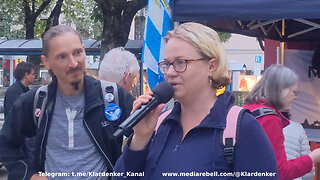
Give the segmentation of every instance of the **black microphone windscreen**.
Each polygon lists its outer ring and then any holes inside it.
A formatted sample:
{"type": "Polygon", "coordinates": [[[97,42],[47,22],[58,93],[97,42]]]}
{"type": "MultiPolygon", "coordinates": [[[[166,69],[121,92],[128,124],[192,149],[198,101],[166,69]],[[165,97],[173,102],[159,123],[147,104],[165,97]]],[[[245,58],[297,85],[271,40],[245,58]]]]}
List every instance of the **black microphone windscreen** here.
{"type": "Polygon", "coordinates": [[[174,94],[174,90],[171,84],[167,82],[163,81],[165,82],[162,82],[155,86],[153,90],[152,90],[154,94],[154,96],[156,96],[161,103],[166,103],[172,98],[174,94]]]}

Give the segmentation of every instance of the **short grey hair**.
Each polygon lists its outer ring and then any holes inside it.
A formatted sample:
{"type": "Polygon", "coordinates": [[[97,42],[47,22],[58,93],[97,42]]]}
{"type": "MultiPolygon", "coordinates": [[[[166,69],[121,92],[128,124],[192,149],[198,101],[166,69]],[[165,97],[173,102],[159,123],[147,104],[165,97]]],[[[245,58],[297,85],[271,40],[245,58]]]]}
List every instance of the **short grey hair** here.
{"type": "Polygon", "coordinates": [[[99,74],[99,78],[117,83],[119,83],[124,77],[127,72],[131,73],[132,74],[136,74],[139,70],[140,68],[137,59],[134,54],[126,50],[122,47],[118,47],[111,50],[107,53],[105,55],[103,60],[100,65],[99,74]]]}
{"type": "Polygon", "coordinates": [[[298,77],[293,71],[286,67],[282,65],[279,65],[275,64],[268,67],[263,74],[262,78],[261,79],[247,96],[244,103],[248,104],[261,103],[264,98],[266,101],[266,105],[270,105],[277,109],[281,109],[285,106],[281,95],[281,91],[289,87],[298,82],[298,77]]]}

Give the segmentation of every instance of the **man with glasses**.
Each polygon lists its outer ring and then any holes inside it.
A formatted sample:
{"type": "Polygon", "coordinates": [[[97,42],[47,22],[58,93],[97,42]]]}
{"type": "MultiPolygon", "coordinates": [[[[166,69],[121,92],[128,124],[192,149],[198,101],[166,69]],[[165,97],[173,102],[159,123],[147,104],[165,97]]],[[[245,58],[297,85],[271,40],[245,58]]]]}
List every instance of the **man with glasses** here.
{"type": "Polygon", "coordinates": [[[34,73],[34,65],[30,63],[26,62],[22,62],[17,65],[15,70],[14,72],[14,76],[16,80],[16,82],[11,85],[7,90],[5,95],[4,104],[4,116],[6,120],[6,118],[12,106],[21,94],[25,93],[29,90],[28,86],[33,84],[35,76],[34,73]]]}

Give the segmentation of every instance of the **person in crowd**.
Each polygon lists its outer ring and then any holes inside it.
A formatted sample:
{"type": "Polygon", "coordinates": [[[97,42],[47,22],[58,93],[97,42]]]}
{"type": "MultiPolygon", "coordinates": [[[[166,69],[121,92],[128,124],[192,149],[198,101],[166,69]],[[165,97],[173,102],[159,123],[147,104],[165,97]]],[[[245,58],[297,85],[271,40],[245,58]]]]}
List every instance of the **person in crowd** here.
{"type": "MultiPolygon", "coordinates": [[[[34,112],[34,99],[37,89],[35,88],[22,95],[13,106],[4,125],[0,135],[0,159],[9,171],[9,179],[29,179],[33,180],[42,179],[52,179],[53,177],[67,179],[81,179],[85,177],[74,177],[75,174],[86,172],[98,173],[112,172],[114,164],[121,153],[122,138],[115,139],[111,136],[121,122],[129,115],[132,108],[132,103],[134,99],[129,93],[120,86],[116,85],[119,99],[119,105],[113,104],[109,104],[106,108],[102,95],[101,81],[96,80],[92,77],[85,75],[85,65],[86,55],[84,46],[79,33],[69,26],[63,25],[59,25],[53,27],[46,32],[42,40],[43,46],[43,56],[40,57],[52,76],[52,81],[47,87],[47,98],[44,110],[37,108],[34,112]],[[35,160],[32,162],[26,161],[24,155],[20,150],[24,137],[35,137],[36,141],[35,146],[35,160]],[[117,119],[109,119],[104,112],[111,109],[115,109],[118,113],[120,108],[122,113],[116,114],[117,119]],[[57,177],[58,173],[65,173],[64,177],[57,177]],[[34,116],[43,118],[35,121],[34,116]]],[[[94,176],[94,179],[105,179],[108,177],[102,176],[94,176]]]]}
{"type": "MultiPolygon", "coordinates": [[[[19,97],[20,95],[25,93],[30,90],[28,86],[33,84],[35,76],[34,65],[28,62],[22,62],[17,65],[15,70],[14,72],[14,76],[16,80],[16,82],[10,86],[6,92],[5,98],[4,101],[4,118],[6,119],[13,105],[19,97]]],[[[34,141],[32,138],[25,138],[25,142],[22,148],[27,160],[28,159],[29,160],[33,158],[33,154],[32,152],[34,141]]]]}
{"type": "MultiPolygon", "coordinates": [[[[222,140],[222,136],[226,123],[226,117],[229,108],[233,105],[234,97],[231,93],[226,91],[220,95],[216,95],[217,90],[230,83],[226,57],[221,41],[216,31],[202,24],[190,22],[182,24],[173,30],[168,32],[164,59],[159,64],[159,68],[165,76],[165,80],[174,87],[174,97],[177,101],[169,115],[165,118],[155,134],[154,132],[160,112],[165,105],[161,104],[146,116],[134,128],[134,133],[124,148],[123,153],[116,163],[114,172],[123,172],[130,179],[166,179],[164,173],[192,173],[196,172],[213,174],[200,178],[212,179],[220,175],[215,174],[246,171],[251,172],[268,172],[273,173],[268,179],[277,179],[277,171],[275,155],[265,133],[260,125],[253,116],[246,112],[241,117],[239,128],[239,138],[234,148],[234,162],[230,164],[226,162],[222,140]],[[130,173],[137,173],[142,173],[143,177],[130,176],[130,173]]],[[[152,98],[152,92],[147,92],[136,100],[133,105],[133,112],[146,103],[152,98]]],[[[240,179],[255,179],[251,177],[242,177],[238,174],[240,179]]],[[[174,179],[185,179],[186,177],[181,176],[174,179]]],[[[123,177],[114,177],[118,179],[123,177]]]]}
{"type": "Polygon", "coordinates": [[[122,47],[118,47],[111,50],[107,53],[105,55],[102,62],[101,63],[99,71],[99,79],[101,79],[117,83],[118,84],[125,88],[128,92],[131,92],[132,90],[134,80],[137,76],[140,68],[137,59],[134,54],[126,50],[122,47]]]}
{"type": "MultiPolygon", "coordinates": [[[[300,123],[292,121],[290,121],[290,124],[283,129],[283,131],[285,139],[284,144],[287,157],[288,160],[295,159],[301,156],[309,154],[311,152],[309,142],[304,129],[300,123]]],[[[313,180],[315,174],[314,170],[314,166],[311,171],[303,176],[295,179],[296,180],[313,180]]]]}
{"type": "MultiPolygon", "coordinates": [[[[310,147],[308,138],[304,129],[300,123],[296,122],[290,120],[290,124],[283,129],[284,139],[285,137],[284,144],[287,157],[288,160],[294,159],[299,157],[310,153],[310,147]]],[[[314,170],[314,166],[311,171],[305,175],[301,177],[294,179],[297,180],[311,180],[313,179],[315,174],[314,170]]],[[[285,110],[281,112],[286,118],[290,119],[290,115],[289,110],[285,110]]]]}
{"type": "Polygon", "coordinates": [[[34,74],[34,65],[30,63],[26,62],[20,62],[16,67],[16,68],[14,72],[14,76],[16,80],[16,82],[14,83],[7,89],[4,100],[4,116],[5,120],[7,116],[8,115],[11,108],[14,103],[18,98],[21,94],[25,93],[29,90],[28,86],[33,84],[34,82],[35,75],[34,74]]]}
{"type": "Polygon", "coordinates": [[[296,97],[297,93],[298,83],[297,85],[298,78],[296,74],[288,68],[282,65],[271,65],[265,71],[260,81],[255,86],[245,99],[246,104],[242,107],[249,109],[253,112],[257,109],[262,108],[269,110],[273,113],[259,117],[256,116],[258,121],[264,129],[272,145],[276,155],[278,165],[279,177],[280,180],[288,180],[300,177],[311,171],[313,163],[318,163],[320,160],[320,148],[308,154],[294,159],[287,160],[286,151],[285,153],[283,128],[290,124],[289,120],[280,113],[282,111],[286,109],[290,109],[290,107],[296,97]]]}

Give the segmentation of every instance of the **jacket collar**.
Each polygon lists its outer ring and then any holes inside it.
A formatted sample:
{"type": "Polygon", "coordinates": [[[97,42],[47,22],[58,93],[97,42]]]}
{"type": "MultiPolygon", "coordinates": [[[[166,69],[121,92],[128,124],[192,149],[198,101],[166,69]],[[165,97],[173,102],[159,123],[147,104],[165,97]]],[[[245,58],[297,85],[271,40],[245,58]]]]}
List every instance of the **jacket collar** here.
{"type": "MultiPolygon", "coordinates": [[[[262,100],[258,103],[248,104],[244,105],[245,108],[249,108],[252,111],[256,109],[264,107],[267,108],[274,110],[281,119],[282,125],[283,128],[289,125],[290,123],[289,119],[284,116],[283,115],[281,112],[271,105],[267,105],[267,100],[265,99],[260,99],[262,100]]],[[[262,116],[261,118],[263,118],[262,116]]]]}
{"type": "MultiPolygon", "coordinates": [[[[99,88],[98,93],[101,88],[99,83],[93,83],[96,81],[93,77],[86,75],[84,75],[84,86],[85,104],[85,113],[86,113],[91,110],[91,109],[104,103],[101,99],[99,95],[101,94],[97,93],[97,88],[99,88]]],[[[58,83],[56,78],[53,78],[53,80],[48,86],[48,99],[50,95],[52,97],[55,99],[57,91],[58,83]]]]}
{"type": "Polygon", "coordinates": [[[277,114],[278,114],[282,121],[283,128],[289,125],[290,124],[290,120],[287,118],[280,112],[276,109],[275,110],[277,114]]]}
{"type": "Polygon", "coordinates": [[[85,75],[84,78],[84,85],[85,103],[85,113],[86,113],[95,107],[104,104],[100,97],[100,92],[101,87],[100,83],[96,83],[94,82],[99,82],[93,78],[93,77],[85,75]],[[98,91],[99,93],[97,93],[98,91]]]}
{"type": "MultiPolygon", "coordinates": [[[[219,95],[214,105],[210,110],[210,112],[202,121],[197,127],[202,127],[215,128],[222,129],[226,127],[226,116],[230,107],[233,105],[234,100],[234,96],[231,92],[225,91],[223,94],[219,95]]],[[[169,115],[165,118],[164,123],[171,122],[181,123],[180,122],[181,104],[178,102],[176,102],[172,111],[169,115]]]]}
{"type": "Polygon", "coordinates": [[[267,100],[265,99],[263,99],[261,100],[262,104],[263,104],[269,108],[270,108],[274,110],[275,110],[275,111],[281,119],[282,121],[283,128],[289,125],[290,123],[289,119],[284,116],[279,110],[275,108],[271,105],[267,106],[269,105],[266,105],[267,100]]]}
{"type": "Polygon", "coordinates": [[[30,89],[28,87],[24,85],[21,81],[17,81],[17,84],[21,87],[24,92],[26,92],[30,89]]]}

